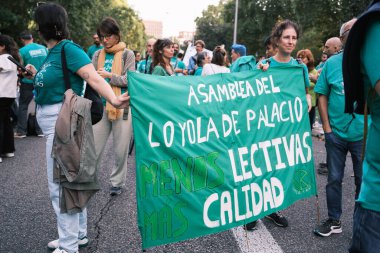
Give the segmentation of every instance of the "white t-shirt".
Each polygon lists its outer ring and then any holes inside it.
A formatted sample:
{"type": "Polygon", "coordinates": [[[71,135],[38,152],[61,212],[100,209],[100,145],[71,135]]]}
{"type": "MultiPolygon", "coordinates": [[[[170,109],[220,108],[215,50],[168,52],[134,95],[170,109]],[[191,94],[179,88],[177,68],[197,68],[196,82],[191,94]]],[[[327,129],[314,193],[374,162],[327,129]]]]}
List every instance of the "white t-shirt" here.
{"type": "Polygon", "coordinates": [[[216,74],[221,73],[230,73],[230,69],[224,66],[217,65],[212,63],[208,64],[206,64],[203,66],[202,73],[201,75],[204,76],[216,74]]]}
{"type": "Polygon", "coordinates": [[[8,59],[9,54],[4,54],[0,55],[0,97],[5,98],[16,98],[17,94],[17,66],[12,62],[8,59]]]}

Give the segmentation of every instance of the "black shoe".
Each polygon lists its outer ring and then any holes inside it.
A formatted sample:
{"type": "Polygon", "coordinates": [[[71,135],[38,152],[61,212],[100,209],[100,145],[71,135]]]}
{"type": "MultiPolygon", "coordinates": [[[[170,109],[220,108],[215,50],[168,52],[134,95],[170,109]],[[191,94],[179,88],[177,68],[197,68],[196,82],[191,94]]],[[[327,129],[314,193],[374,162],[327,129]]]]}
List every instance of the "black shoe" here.
{"type": "Polygon", "coordinates": [[[122,188],[120,187],[111,187],[110,191],[110,195],[113,196],[121,194],[122,188]]]}
{"type": "Polygon", "coordinates": [[[256,230],[256,227],[255,229],[257,222],[258,221],[254,221],[249,223],[248,223],[244,225],[243,224],[243,229],[249,231],[256,230]]]}
{"type": "Polygon", "coordinates": [[[328,168],[327,163],[325,163],[321,162],[320,164],[319,162],[319,168],[327,168],[327,166],[328,168]]]}
{"type": "Polygon", "coordinates": [[[324,221],[314,229],[314,233],[321,236],[325,237],[329,236],[334,233],[342,233],[342,230],[341,223],[339,220],[335,220],[328,218],[330,219],[328,219],[324,221]]]}
{"type": "Polygon", "coordinates": [[[279,212],[276,212],[266,216],[266,218],[270,220],[276,225],[280,227],[286,227],[288,226],[288,222],[286,218],[279,212]]]}
{"type": "Polygon", "coordinates": [[[327,167],[323,168],[319,168],[317,169],[318,173],[318,174],[323,175],[328,175],[328,171],[327,167]]]}

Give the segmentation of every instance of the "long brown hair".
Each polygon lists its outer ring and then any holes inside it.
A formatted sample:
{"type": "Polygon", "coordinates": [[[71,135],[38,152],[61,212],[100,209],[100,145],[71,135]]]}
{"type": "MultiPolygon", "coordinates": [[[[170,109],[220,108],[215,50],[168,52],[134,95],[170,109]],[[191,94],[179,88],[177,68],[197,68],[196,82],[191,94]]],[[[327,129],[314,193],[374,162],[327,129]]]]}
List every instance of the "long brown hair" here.
{"type": "Polygon", "coordinates": [[[20,62],[21,62],[21,58],[20,56],[18,47],[16,43],[13,39],[13,38],[9,36],[4,34],[0,34],[0,45],[5,47],[5,49],[6,53],[10,54],[13,58],[20,62]]]}
{"type": "Polygon", "coordinates": [[[162,50],[166,47],[174,44],[173,43],[170,39],[158,39],[153,46],[153,55],[152,66],[153,68],[158,65],[159,65],[164,68],[166,68],[166,64],[164,60],[162,50]]]}

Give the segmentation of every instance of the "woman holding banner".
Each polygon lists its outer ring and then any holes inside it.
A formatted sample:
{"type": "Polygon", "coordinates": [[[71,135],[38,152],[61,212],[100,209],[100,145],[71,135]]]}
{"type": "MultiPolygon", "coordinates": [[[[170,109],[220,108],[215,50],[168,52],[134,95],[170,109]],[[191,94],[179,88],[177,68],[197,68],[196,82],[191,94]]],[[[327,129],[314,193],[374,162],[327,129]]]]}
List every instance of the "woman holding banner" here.
{"type": "MultiPolygon", "coordinates": [[[[299,28],[297,24],[289,20],[285,20],[277,24],[274,29],[271,36],[272,45],[278,49],[275,55],[258,63],[256,67],[266,71],[269,67],[269,66],[273,67],[284,66],[297,66],[302,64],[303,68],[303,72],[305,83],[306,96],[307,100],[308,107],[308,111],[310,111],[312,107],[311,101],[311,97],[308,93],[308,88],[310,84],[308,76],[308,70],[306,66],[302,61],[298,61],[291,56],[291,55],[295,48],[299,37],[299,28]]],[[[274,222],[277,226],[284,227],[288,227],[288,222],[286,218],[279,212],[275,212],[265,217],[274,222]]],[[[256,225],[256,221],[245,224],[243,228],[247,230],[254,230],[256,225]]]]}
{"type": "Polygon", "coordinates": [[[291,55],[297,45],[297,41],[299,37],[299,29],[298,25],[294,22],[289,20],[284,20],[276,25],[272,33],[271,37],[272,43],[277,49],[277,53],[273,56],[258,63],[257,67],[265,71],[269,68],[269,66],[273,67],[282,66],[297,66],[302,64],[304,71],[303,69],[305,84],[306,96],[308,107],[308,111],[310,111],[312,107],[311,98],[310,94],[308,94],[308,90],[310,83],[308,76],[308,70],[306,65],[301,61],[294,59],[291,55]]]}
{"type": "Polygon", "coordinates": [[[170,39],[158,39],[154,45],[153,48],[153,68],[152,75],[169,76],[175,76],[175,72],[173,67],[170,62],[170,61],[174,54],[174,50],[173,43],[170,39]]]}

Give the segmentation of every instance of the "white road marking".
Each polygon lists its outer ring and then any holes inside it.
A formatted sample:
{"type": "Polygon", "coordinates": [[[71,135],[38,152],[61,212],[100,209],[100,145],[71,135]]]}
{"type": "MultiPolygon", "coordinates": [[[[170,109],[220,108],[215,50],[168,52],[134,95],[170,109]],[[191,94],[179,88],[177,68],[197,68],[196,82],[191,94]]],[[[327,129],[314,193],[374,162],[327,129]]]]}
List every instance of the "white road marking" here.
{"type": "Polygon", "coordinates": [[[234,235],[238,243],[242,253],[283,253],[283,251],[272,236],[265,226],[261,220],[258,220],[256,227],[256,230],[251,231],[247,231],[242,228],[242,226],[237,227],[232,229],[234,235]]]}

